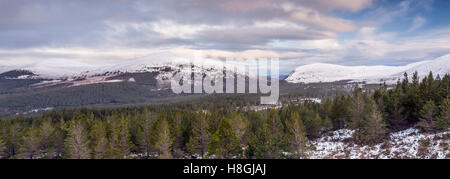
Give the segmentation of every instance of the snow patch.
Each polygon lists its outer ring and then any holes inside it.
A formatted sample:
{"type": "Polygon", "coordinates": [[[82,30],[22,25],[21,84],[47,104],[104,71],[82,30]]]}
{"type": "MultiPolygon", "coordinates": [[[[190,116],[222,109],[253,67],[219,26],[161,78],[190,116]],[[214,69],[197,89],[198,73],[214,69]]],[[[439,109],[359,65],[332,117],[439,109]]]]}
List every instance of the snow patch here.
{"type": "Polygon", "coordinates": [[[449,140],[448,136],[450,133],[449,129],[448,131],[432,134],[424,134],[414,127],[406,130],[397,132],[390,134],[389,139],[382,143],[373,146],[354,144],[351,140],[354,130],[343,129],[335,131],[329,136],[322,137],[316,140],[308,141],[307,145],[315,149],[307,152],[307,156],[314,159],[321,158],[348,158],[352,159],[367,158],[378,158],[382,159],[399,158],[423,158],[430,159],[428,158],[449,159],[450,157],[449,140]]]}

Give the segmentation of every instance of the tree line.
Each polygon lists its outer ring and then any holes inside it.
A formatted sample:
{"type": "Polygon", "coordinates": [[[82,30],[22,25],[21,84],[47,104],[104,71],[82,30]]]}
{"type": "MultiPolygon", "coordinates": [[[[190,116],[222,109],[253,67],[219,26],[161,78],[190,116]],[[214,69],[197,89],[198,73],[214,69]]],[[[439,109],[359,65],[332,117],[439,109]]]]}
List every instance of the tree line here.
{"type": "Polygon", "coordinates": [[[39,116],[4,118],[0,120],[0,158],[24,158],[28,159],[43,158],[97,159],[110,158],[116,159],[133,158],[307,158],[307,150],[313,150],[313,146],[307,145],[307,141],[320,137],[338,129],[347,128],[354,130],[353,141],[360,143],[373,144],[387,140],[388,133],[416,126],[424,132],[435,132],[449,129],[449,93],[450,79],[449,75],[434,77],[432,73],[420,81],[417,72],[410,79],[406,73],[404,79],[391,88],[384,84],[372,91],[356,87],[351,95],[337,95],[320,103],[306,102],[299,104],[287,104],[280,108],[257,111],[247,111],[245,106],[221,104],[201,108],[194,104],[146,106],[99,109],[90,109],[84,108],[68,110],[54,110],[39,116]]]}

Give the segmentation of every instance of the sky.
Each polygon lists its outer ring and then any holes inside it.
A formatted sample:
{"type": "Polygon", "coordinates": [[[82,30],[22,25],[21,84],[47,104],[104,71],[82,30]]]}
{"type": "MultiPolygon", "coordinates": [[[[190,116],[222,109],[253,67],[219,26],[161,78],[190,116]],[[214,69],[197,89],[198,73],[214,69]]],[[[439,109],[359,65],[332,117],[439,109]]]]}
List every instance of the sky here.
{"type": "Polygon", "coordinates": [[[136,58],[159,52],[194,53],[199,52],[210,58],[280,58],[282,72],[286,73],[300,65],[315,63],[329,63],[345,65],[403,65],[414,62],[432,59],[450,53],[450,1],[446,0],[151,0],[82,0],[72,1],[50,0],[0,0],[0,66],[34,63],[42,61],[72,60],[99,66],[136,58]]]}

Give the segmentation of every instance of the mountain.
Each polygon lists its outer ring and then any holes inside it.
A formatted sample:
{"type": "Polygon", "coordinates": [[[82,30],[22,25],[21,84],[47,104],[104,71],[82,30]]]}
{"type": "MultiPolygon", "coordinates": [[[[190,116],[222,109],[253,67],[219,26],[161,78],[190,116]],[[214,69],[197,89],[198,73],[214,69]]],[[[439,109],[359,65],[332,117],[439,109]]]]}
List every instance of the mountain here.
{"type": "MultiPolygon", "coordinates": [[[[117,77],[124,74],[141,73],[156,73],[154,77],[158,82],[158,85],[166,85],[170,83],[171,78],[174,74],[181,73],[188,75],[190,66],[194,72],[205,74],[206,71],[213,76],[223,72],[219,67],[224,64],[222,61],[215,59],[202,58],[187,54],[166,52],[153,54],[136,59],[126,60],[120,63],[97,66],[71,60],[45,60],[30,64],[18,66],[1,66],[0,72],[8,73],[16,71],[27,72],[26,76],[22,75],[13,77],[7,77],[10,79],[41,79],[38,83],[33,85],[34,87],[51,86],[63,84],[68,87],[100,83],[110,83],[128,81],[135,82],[136,79],[130,77],[127,79],[117,77]]],[[[238,75],[245,75],[245,69],[238,65],[237,66],[238,75]]],[[[230,69],[234,67],[228,66],[224,67],[230,69]]]]}
{"type": "MultiPolygon", "coordinates": [[[[31,111],[38,111],[55,108],[67,108],[85,106],[134,105],[138,104],[171,103],[202,98],[209,95],[197,94],[174,94],[170,88],[171,77],[176,74],[185,74],[182,76],[191,76],[190,69],[192,69],[201,76],[207,72],[212,76],[223,74],[222,61],[214,59],[198,58],[184,54],[168,53],[158,53],[136,59],[126,60],[120,63],[98,66],[68,60],[54,61],[47,60],[20,66],[2,66],[0,74],[0,115],[22,114],[31,111]]],[[[238,75],[245,75],[243,66],[237,66],[238,75]]],[[[229,70],[233,66],[225,66],[229,70]]]]}
{"type": "Polygon", "coordinates": [[[421,78],[428,75],[431,70],[436,75],[438,74],[442,76],[450,72],[450,54],[432,60],[414,63],[403,66],[346,66],[330,64],[318,63],[297,67],[285,80],[290,83],[309,83],[332,82],[340,81],[357,82],[365,82],[369,84],[374,84],[386,82],[388,84],[392,84],[396,83],[398,79],[402,78],[405,71],[411,77],[416,70],[421,78]]]}

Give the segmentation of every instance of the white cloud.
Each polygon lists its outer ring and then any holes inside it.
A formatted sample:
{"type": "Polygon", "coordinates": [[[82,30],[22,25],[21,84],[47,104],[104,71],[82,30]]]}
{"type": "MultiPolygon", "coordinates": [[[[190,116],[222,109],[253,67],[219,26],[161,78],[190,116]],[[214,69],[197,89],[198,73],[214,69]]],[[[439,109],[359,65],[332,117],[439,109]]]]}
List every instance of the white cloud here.
{"type": "Polygon", "coordinates": [[[412,25],[408,31],[411,32],[416,30],[422,27],[426,24],[427,20],[424,17],[420,16],[416,16],[413,20],[413,21],[412,25]]]}
{"type": "MultiPolygon", "coordinates": [[[[311,9],[304,8],[300,7],[298,7],[290,11],[291,15],[290,14],[291,18],[295,21],[309,25],[324,30],[326,30],[334,32],[347,32],[354,31],[356,28],[355,24],[352,21],[334,17],[328,16],[322,14],[318,11],[311,9]]],[[[285,10],[290,10],[289,8],[285,10]]]]}

